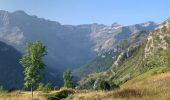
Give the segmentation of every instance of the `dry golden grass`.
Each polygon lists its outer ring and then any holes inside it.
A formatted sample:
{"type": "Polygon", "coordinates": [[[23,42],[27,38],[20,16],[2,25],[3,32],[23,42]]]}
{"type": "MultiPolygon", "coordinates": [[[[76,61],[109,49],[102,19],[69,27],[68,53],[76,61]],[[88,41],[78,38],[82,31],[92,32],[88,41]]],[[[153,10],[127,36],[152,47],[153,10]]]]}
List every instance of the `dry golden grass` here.
{"type": "MultiPolygon", "coordinates": [[[[143,76],[142,75],[142,80],[139,80],[139,77],[133,79],[129,81],[121,87],[121,89],[114,90],[110,91],[80,91],[72,89],[61,89],[58,91],[52,91],[47,95],[56,95],[60,93],[60,92],[64,90],[70,91],[74,91],[72,92],[71,92],[71,96],[73,99],[74,100],[170,100],[170,72],[166,72],[168,73],[164,73],[157,75],[151,76],[143,78],[143,76]],[[72,94],[73,93],[75,94],[72,94]]],[[[17,91],[9,93],[0,93],[0,100],[32,100],[31,96],[31,92],[17,91]]],[[[37,100],[46,100],[45,96],[44,96],[45,94],[41,92],[35,91],[34,94],[34,99],[37,100]]]]}
{"type": "MultiPolygon", "coordinates": [[[[0,100],[32,100],[31,92],[16,91],[15,92],[7,93],[1,93],[0,96],[0,100]]],[[[34,100],[46,100],[46,98],[44,97],[42,92],[34,92],[34,100]]]]}
{"type": "MultiPolygon", "coordinates": [[[[0,92],[0,100],[32,100],[32,95],[31,92],[27,91],[13,91],[15,92],[8,93],[4,92],[0,92]]],[[[69,93],[67,94],[72,94],[76,92],[77,91],[73,89],[61,88],[60,90],[56,91],[50,91],[49,93],[45,93],[38,91],[34,91],[34,98],[33,100],[47,100],[47,96],[46,98],[47,94],[49,96],[57,96],[55,95],[59,96],[63,96],[63,94],[69,93]]]]}
{"type": "Polygon", "coordinates": [[[128,84],[122,86],[121,89],[114,90],[110,91],[93,91],[81,92],[73,95],[73,100],[170,100],[170,72],[166,72],[168,73],[164,73],[157,75],[145,78],[145,79],[138,81],[133,80],[128,82],[128,84]]]}
{"type": "Polygon", "coordinates": [[[122,99],[120,100],[125,99],[135,99],[133,100],[138,99],[143,96],[142,95],[140,92],[140,91],[133,89],[116,89],[118,90],[108,91],[95,91],[83,92],[85,93],[81,92],[73,95],[73,100],[115,100],[115,99],[117,100],[122,99]]]}

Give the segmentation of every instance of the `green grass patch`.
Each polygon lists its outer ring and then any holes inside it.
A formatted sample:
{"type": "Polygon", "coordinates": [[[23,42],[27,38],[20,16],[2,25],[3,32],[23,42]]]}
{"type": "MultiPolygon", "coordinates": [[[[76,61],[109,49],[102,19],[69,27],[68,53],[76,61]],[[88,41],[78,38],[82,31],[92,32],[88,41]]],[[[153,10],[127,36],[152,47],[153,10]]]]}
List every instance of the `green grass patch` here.
{"type": "Polygon", "coordinates": [[[154,75],[155,75],[169,71],[170,71],[170,67],[157,67],[155,68],[154,68],[136,77],[131,80],[130,80],[122,85],[121,87],[125,87],[133,83],[141,81],[154,75]]]}

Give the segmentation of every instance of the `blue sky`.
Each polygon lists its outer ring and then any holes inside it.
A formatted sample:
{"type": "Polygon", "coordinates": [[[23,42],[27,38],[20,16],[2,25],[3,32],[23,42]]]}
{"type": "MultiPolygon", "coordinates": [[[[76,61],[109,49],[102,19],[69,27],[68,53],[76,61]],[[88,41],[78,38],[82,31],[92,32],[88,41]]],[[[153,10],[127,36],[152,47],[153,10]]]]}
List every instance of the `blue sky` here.
{"type": "Polygon", "coordinates": [[[115,22],[117,22],[121,24],[126,25],[144,22],[147,21],[151,21],[160,22],[170,16],[170,0],[0,0],[0,9],[3,10],[12,11],[12,12],[16,10],[23,10],[27,13],[31,15],[36,15],[40,17],[60,22],[62,24],[75,24],[73,25],[82,24],[98,23],[105,24],[111,24],[115,22]]]}

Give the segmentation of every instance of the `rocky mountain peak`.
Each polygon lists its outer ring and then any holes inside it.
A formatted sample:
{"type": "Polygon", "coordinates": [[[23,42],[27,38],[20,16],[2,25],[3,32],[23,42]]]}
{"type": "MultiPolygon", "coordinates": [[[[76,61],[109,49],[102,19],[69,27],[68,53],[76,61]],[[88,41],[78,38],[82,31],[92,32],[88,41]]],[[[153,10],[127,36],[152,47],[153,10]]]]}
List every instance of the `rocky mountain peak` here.
{"type": "Polygon", "coordinates": [[[156,23],[152,21],[147,21],[149,22],[145,22],[141,24],[145,27],[147,27],[153,25],[157,24],[156,23]]]}
{"type": "Polygon", "coordinates": [[[114,27],[123,26],[118,23],[116,22],[112,24],[111,27],[114,27]]]}
{"type": "Polygon", "coordinates": [[[18,11],[13,12],[13,14],[24,16],[24,15],[28,15],[25,11],[21,10],[16,10],[18,11]]]}
{"type": "Polygon", "coordinates": [[[160,51],[161,50],[165,50],[169,48],[170,46],[170,40],[169,42],[170,38],[170,18],[167,19],[160,24],[159,25],[155,30],[151,31],[148,37],[148,39],[145,49],[145,57],[148,57],[150,55],[160,51]]]}

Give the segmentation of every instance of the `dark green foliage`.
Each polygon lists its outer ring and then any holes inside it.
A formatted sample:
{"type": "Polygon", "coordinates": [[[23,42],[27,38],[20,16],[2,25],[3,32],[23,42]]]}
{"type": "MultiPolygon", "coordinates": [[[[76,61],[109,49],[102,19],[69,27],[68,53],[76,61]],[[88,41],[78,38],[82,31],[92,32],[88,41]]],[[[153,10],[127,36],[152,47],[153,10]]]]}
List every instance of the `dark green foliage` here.
{"type": "Polygon", "coordinates": [[[12,89],[8,89],[7,93],[8,91],[9,93],[15,91],[16,89],[15,88],[10,88],[12,89]]]}
{"type": "Polygon", "coordinates": [[[65,98],[69,96],[69,95],[74,93],[74,91],[70,90],[65,90],[65,89],[61,91],[57,94],[55,96],[59,98],[65,98]]]}
{"type": "Polygon", "coordinates": [[[64,73],[63,77],[64,81],[64,87],[69,88],[73,88],[74,86],[73,82],[72,81],[72,74],[71,70],[66,70],[64,73]]]}
{"type": "Polygon", "coordinates": [[[101,81],[100,84],[100,89],[103,90],[110,90],[111,88],[110,84],[106,81],[101,81]]]}
{"type": "Polygon", "coordinates": [[[49,96],[48,99],[49,100],[59,100],[63,99],[66,100],[63,98],[66,98],[71,95],[75,93],[75,90],[71,89],[61,89],[60,91],[56,92],[56,93],[49,96]]]}
{"type": "Polygon", "coordinates": [[[57,97],[53,96],[49,96],[48,98],[47,96],[47,100],[61,100],[57,97]]]}
{"type": "Polygon", "coordinates": [[[42,70],[43,70],[45,65],[42,59],[42,56],[43,58],[46,54],[46,48],[40,41],[36,41],[32,43],[30,43],[28,44],[26,50],[25,54],[23,56],[20,61],[21,65],[22,64],[24,68],[24,76],[25,74],[24,82],[25,80],[24,86],[28,88],[32,88],[31,89],[32,92],[34,88],[35,89],[38,84],[38,83],[42,77],[42,70]]]}
{"type": "Polygon", "coordinates": [[[113,83],[110,83],[111,90],[112,89],[120,88],[119,85],[116,84],[112,82],[113,83]]]}

